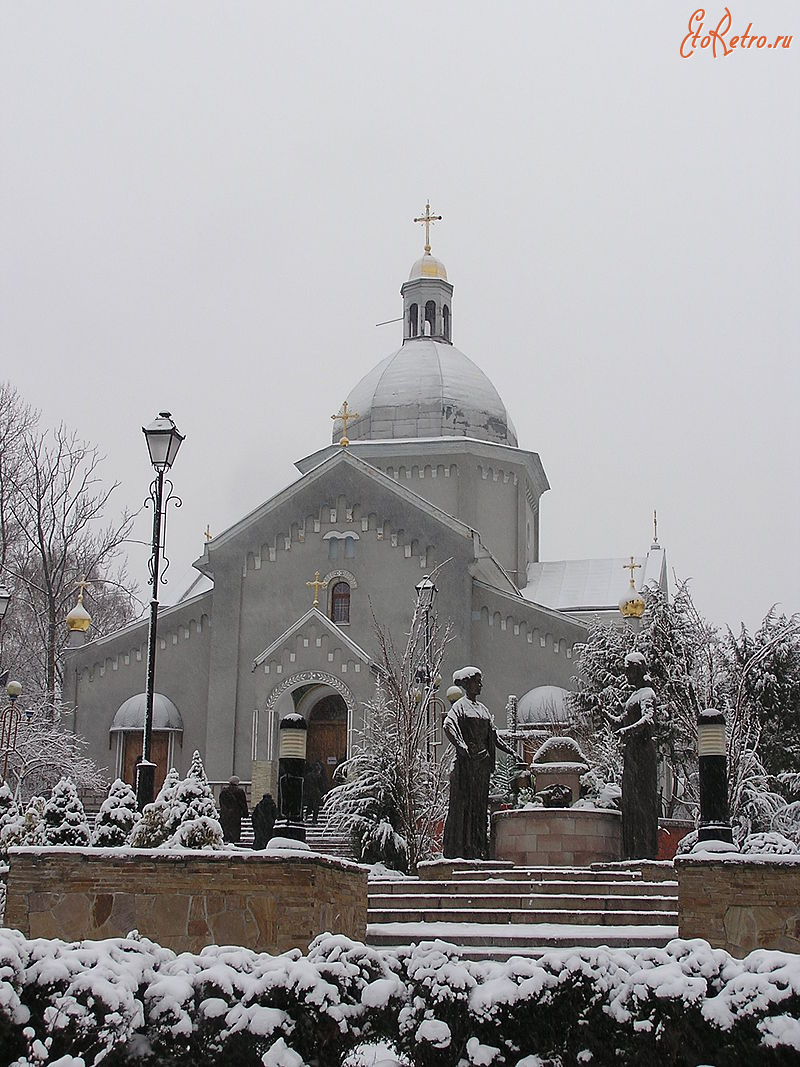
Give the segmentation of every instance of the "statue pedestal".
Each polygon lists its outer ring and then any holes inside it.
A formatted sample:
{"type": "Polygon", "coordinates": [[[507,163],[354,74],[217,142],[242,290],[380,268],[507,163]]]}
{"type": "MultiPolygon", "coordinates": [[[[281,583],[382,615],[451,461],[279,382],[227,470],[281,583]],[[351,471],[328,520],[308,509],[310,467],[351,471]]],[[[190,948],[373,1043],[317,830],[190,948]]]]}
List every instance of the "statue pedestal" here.
{"type": "Polygon", "coordinates": [[[621,814],[611,809],[543,808],[500,810],[492,818],[496,860],[510,861],[519,866],[588,866],[593,863],[618,861],[621,856],[621,814]]]}

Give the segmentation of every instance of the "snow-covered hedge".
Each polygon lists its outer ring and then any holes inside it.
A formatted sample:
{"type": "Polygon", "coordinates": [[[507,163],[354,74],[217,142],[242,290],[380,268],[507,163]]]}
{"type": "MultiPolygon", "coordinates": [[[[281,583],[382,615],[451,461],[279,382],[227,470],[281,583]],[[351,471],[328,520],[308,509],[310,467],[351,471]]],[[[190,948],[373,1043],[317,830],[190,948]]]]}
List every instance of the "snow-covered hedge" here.
{"type": "Polygon", "coordinates": [[[142,1065],[260,1067],[338,1067],[349,1052],[368,1041],[388,1040],[414,1067],[516,1067],[619,1063],[749,1065],[796,1063],[800,1047],[800,956],[759,950],[741,961],[700,941],[673,941],[663,950],[559,950],[535,960],[518,957],[502,965],[461,961],[453,947],[440,942],[423,943],[404,958],[326,933],[315,939],[306,957],[296,950],[276,957],[240,948],[211,947],[196,955],[175,953],[138,937],[79,943],[26,939],[16,931],[0,930],[0,1063],[70,1067],[142,1065]]]}

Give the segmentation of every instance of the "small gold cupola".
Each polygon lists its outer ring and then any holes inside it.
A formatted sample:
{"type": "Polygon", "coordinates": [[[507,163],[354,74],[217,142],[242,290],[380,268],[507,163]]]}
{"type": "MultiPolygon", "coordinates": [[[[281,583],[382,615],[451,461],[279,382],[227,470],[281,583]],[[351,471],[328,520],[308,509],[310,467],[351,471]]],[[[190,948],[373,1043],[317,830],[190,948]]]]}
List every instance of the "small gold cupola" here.
{"type": "Polygon", "coordinates": [[[623,565],[623,569],[630,570],[630,586],[619,602],[620,613],[627,618],[641,619],[645,609],[645,601],[641,591],[637,591],[635,587],[634,574],[635,569],[641,569],[641,564],[636,563],[632,554],[629,563],[623,565]]]}
{"type": "Polygon", "coordinates": [[[83,596],[84,590],[87,584],[85,575],[79,584],[79,590],[77,602],[66,617],[66,624],[70,633],[85,633],[91,625],[91,617],[83,605],[83,596]]]}

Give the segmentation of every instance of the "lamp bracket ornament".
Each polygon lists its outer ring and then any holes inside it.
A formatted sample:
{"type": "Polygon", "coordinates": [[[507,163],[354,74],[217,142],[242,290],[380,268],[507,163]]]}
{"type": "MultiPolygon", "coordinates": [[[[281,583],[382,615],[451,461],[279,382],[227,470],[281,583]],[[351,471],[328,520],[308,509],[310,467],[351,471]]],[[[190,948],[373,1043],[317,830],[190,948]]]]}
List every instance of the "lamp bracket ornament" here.
{"type": "Polygon", "coordinates": [[[149,584],[155,589],[158,583],[167,584],[166,573],[170,566],[170,562],[165,551],[167,528],[168,505],[170,504],[179,509],[182,505],[182,500],[174,491],[173,482],[159,473],[151,482],[148,495],[143,502],[145,507],[152,507],[159,512],[159,569],[160,573],[157,581],[155,576],[156,554],[154,550],[148,562],[149,584]]]}

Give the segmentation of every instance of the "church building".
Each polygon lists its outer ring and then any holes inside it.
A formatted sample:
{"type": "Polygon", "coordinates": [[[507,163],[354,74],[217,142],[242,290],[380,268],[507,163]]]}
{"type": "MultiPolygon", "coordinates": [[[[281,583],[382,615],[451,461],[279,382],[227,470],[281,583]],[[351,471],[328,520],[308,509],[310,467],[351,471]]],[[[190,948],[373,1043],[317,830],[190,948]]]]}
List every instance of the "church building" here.
{"type": "MultiPolygon", "coordinates": [[[[234,773],[252,784],[255,799],[275,781],[279,721],[293,711],[308,721],[308,759],[331,767],[349,754],[375,692],[377,645],[373,615],[402,648],[421,578],[436,571],[436,616],[454,627],[443,666],[446,687],[451,671],[471,663],[484,669],[483,699],[502,728],[509,694],[525,695],[519,707],[537,708],[536,694],[570,690],[576,669],[575,649],[595,620],[619,616],[618,603],[628,584],[624,559],[541,562],[539,557],[540,499],[549,486],[539,454],[521,447],[505,404],[484,371],[455,346],[454,288],[442,263],[430,253],[428,207],[425,249],[402,286],[403,342],[356,383],[333,423],[332,443],[297,461],[298,478],[204,546],[195,581],[177,603],[161,610],[159,617],[153,747],[157,788],[171,764],[184,774],[195,749],[201,751],[209,779],[222,782],[234,773]]],[[[142,749],[148,628],[146,618],[94,641],[82,617],[65,652],[64,699],[99,765],[132,782],[134,764],[142,749]]],[[[653,580],[666,587],[665,554],[655,538],[649,552],[629,562],[639,588],[653,580]]]]}

